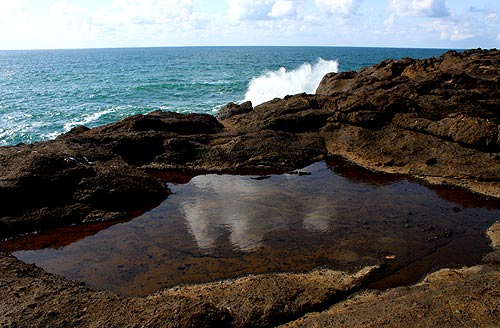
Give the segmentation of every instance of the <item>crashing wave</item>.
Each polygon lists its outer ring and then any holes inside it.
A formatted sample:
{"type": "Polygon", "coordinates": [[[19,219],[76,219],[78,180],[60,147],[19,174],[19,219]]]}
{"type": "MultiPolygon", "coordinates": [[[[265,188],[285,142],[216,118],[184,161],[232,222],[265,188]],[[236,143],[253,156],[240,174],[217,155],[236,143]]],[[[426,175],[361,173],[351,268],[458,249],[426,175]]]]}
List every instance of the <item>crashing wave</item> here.
{"type": "Polygon", "coordinates": [[[305,63],[298,68],[290,71],[283,67],[275,71],[269,71],[258,77],[253,78],[250,82],[245,97],[245,101],[251,101],[254,106],[273,99],[277,97],[282,98],[287,95],[300,93],[304,92],[309,93],[314,93],[324,75],[330,72],[338,72],[338,60],[325,60],[320,58],[314,63],[305,63]]]}

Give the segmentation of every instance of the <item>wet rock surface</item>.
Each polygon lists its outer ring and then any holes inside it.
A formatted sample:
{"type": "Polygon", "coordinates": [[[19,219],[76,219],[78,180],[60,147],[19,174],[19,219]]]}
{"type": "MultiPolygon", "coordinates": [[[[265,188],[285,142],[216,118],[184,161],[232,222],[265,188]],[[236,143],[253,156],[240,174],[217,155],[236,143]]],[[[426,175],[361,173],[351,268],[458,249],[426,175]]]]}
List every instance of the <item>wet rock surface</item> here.
{"type": "MultiPolygon", "coordinates": [[[[500,322],[500,273],[497,261],[496,266],[484,265],[458,269],[443,269],[429,275],[421,282],[415,285],[408,287],[395,288],[384,291],[362,291],[334,305],[325,311],[309,314],[282,327],[330,327],[334,326],[349,327],[400,327],[404,326],[421,327],[497,327],[500,322]]],[[[492,241],[492,246],[494,250],[488,257],[498,256],[500,249],[498,242],[500,235],[500,223],[496,222],[487,232],[492,241]]]]}
{"type": "Polygon", "coordinates": [[[78,283],[68,281],[59,276],[48,274],[36,266],[23,263],[8,255],[0,252],[0,286],[3,296],[0,300],[0,324],[9,327],[58,327],[62,326],[101,327],[153,327],[164,326],[187,327],[214,327],[235,326],[265,327],[286,322],[311,310],[322,308],[337,298],[352,292],[358,287],[375,271],[377,267],[368,267],[350,275],[337,271],[323,269],[313,271],[307,274],[292,274],[288,273],[253,276],[200,285],[175,287],[144,298],[122,298],[111,292],[99,292],[88,289],[78,283]]]}
{"type": "MultiPolygon", "coordinates": [[[[216,118],[210,115],[165,113],[161,111],[130,117],[116,123],[94,129],[76,128],[52,141],[0,148],[0,238],[54,226],[123,219],[159,204],[170,192],[160,177],[169,172],[287,172],[307,165],[331,155],[339,155],[375,171],[409,174],[436,184],[448,184],[500,198],[500,50],[470,50],[462,53],[449,52],[438,58],[389,60],[358,71],[326,75],[314,95],[300,94],[270,101],[254,108],[250,104],[230,105],[216,118]]],[[[207,293],[185,287],[183,292],[171,290],[144,299],[125,299],[110,293],[93,291],[18,261],[4,253],[0,253],[0,286],[2,293],[0,323],[4,325],[34,326],[152,326],[171,323],[178,326],[229,325],[237,326],[270,325],[285,323],[315,308],[318,300],[325,308],[333,298],[311,294],[311,301],[295,303],[302,293],[273,293],[271,300],[248,302],[242,287],[233,281],[221,283],[238,285],[236,292],[222,299],[226,289],[200,286],[207,293]]],[[[421,322],[423,326],[494,326],[499,324],[499,309],[498,242],[482,266],[459,270],[437,272],[418,285],[405,289],[361,293],[318,314],[309,315],[290,325],[324,325],[365,326],[371,323],[398,326],[411,322],[421,322]]],[[[295,288],[309,290],[301,284],[279,285],[278,289],[295,288]]],[[[324,281],[317,281],[317,287],[332,290],[324,281]]],[[[269,287],[252,286],[249,290],[256,293],[269,287]]],[[[497,236],[498,226],[490,235],[497,236]]]]}
{"type": "Polygon", "coordinates": [[[388,327],[494,327],[498,325],[500,314],[498,310],[500,303],[498,292],[500,288],[500,275],[498,271],[481,267],[473,267],[464,269],[444,269],[430,275],[422,282],[411,287],[397,288],[386,291],[364,291],[344,301],[340,302],[323,312],[309,314],[300,319],[282,326],[285,327],[388,327]]]}

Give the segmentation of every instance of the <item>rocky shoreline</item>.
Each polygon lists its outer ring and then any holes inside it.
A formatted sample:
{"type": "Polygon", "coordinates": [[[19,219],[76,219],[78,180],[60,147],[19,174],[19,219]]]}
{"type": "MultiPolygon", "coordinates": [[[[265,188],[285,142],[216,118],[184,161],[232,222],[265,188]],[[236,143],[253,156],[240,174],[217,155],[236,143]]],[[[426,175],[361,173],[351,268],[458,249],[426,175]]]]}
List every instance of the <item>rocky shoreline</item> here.
{"type": "MultiPolygon", "coordinates": [[[[300,94],[270,101],[254,108],[250,103],[229,104],[220,111],[217,118],[209,115],[156,112],[130,117],[112,124],[92,129],[78,127],[52,141],[0,148],[0,196],[4,203],[0,211],[0,239],[50,227],[125,219],[157,205],[170,193],[164,181],[180,174],[219,173],[283,173],[335,155],[375,171],[410,175],[429,182],[463,188],[494,198],[500,198],[500,51],[477,49],[460,53],[451,51],[438,58],[389,60],[358,71],[326,75],[314,95],[300,94]]],[[[0,324],[7,326],[152,326],[163,325],[186,326],[267,326],[287,323],[291,326],[337,325],[342,326],[444,326],[495,326],[500,324],[500,284],[499,227],[496,223],[489,231],[493,252],[487,255],[483,265],[470,268],[437,271],[415,286],[378,292],[359,290],[374,271],[373,266],[352,274],[328,270],[316,270],[306,274],[271,274],[202,285],[173,288],[145,298],[123,298],[109,292],[96,292],[0,253],[0,287],[4,296],[0,302],[0,324]]]]}

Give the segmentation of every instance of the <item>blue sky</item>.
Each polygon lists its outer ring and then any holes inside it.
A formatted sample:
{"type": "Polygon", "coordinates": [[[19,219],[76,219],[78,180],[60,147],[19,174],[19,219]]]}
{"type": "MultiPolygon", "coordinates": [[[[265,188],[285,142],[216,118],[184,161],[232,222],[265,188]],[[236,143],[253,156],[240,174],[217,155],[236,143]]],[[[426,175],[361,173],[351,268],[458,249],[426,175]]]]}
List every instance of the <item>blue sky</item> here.
{"type": "Polygon", "coordinates": [[[500,0],[461,1],[457,0],[227,0],[0,0],[0,49],[92,48],[99,47],[185,46],[224,45],[303,45],[459,48],[500,48],[500,0]]]}

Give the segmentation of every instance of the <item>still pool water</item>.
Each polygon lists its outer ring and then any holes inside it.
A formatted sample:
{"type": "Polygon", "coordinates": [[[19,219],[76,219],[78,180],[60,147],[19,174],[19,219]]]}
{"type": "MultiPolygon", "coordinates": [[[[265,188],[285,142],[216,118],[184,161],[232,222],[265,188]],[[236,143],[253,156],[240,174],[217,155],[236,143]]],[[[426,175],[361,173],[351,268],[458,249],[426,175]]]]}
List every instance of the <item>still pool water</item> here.
{"type": "Polygon", "coordinates": [[[67,228],[25,237],[2,245],[22,261],[36,264],[50,272],[61,274],[68,278],[82,281],[94,288],[110,290],[129,296],[143,296],[164,288],[180,284],[206,282],[253,273],[293,271],[302,272],[321,266],[352,271],[364,265],[383,262],[385,258],[395,256],[385,267],[385,278],[379,281],[380,288],[416,281],[425,273],[443,266],[470,265],[480,262],[482,255],[490,249],[483,230],[500,218],[499,204],[455,189],[432,189],[403,177],[380,175],[350,165],[337,159],[326,162],[319,162],[294,173],[268,176],[206,175],[195,176],[185,184],[169,185],[174,193],[158,207],[130,221],[121,223],[67,228]]]}

